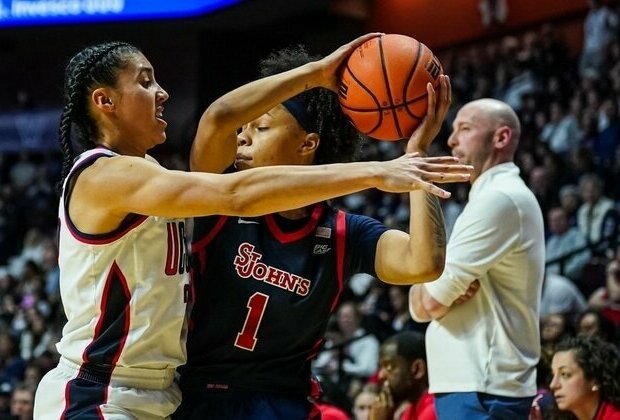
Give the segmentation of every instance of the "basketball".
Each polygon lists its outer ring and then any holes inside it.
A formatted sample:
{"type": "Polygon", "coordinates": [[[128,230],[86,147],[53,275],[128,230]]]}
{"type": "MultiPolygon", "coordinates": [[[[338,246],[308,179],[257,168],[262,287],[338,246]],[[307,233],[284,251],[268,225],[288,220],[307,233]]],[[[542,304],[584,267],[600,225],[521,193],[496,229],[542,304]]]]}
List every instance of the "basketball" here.
{"type": "Polygon", "coordinates": [[[359,132],[378,140],[393,141],[410,137],[426,115],[427,107],[427,95],[426,86],[429,81],[436,90],[439,84],[439,76],[443,71],[440,63],[429,48],[414,38],[397,34],[388,34],[371,39],[355,49],[344,65],[339,82],[339,102],[344,113],[359,132]]]}

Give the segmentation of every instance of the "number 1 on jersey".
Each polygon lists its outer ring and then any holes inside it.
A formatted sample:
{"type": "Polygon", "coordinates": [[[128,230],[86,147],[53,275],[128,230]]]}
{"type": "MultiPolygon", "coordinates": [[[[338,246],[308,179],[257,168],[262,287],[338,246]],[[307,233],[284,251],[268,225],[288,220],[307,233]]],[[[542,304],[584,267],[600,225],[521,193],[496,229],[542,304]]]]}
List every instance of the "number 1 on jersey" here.
{"type": "Polygon", "coordinates": [[[252,352],[258,340],[256,338],[258,329],[260,326],[262,319],[269,297],[268,295],[256,292],[250,297],[246,306],[249,310],[243,327],[241,332],[237,334],[237,337],[235,341],[235,346],[252,352]]]}

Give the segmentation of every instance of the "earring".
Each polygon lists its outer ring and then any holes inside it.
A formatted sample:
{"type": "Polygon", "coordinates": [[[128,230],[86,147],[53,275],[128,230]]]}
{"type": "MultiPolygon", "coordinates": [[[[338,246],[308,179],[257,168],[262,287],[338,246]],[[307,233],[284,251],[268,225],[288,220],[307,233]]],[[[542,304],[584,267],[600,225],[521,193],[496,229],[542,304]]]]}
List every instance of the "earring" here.
{"type": "Polygon", "coordinates": [[[597,385],[593,385],[592,387],[592,391],[594,392],[598,391],[599,387],[597,385]]]}

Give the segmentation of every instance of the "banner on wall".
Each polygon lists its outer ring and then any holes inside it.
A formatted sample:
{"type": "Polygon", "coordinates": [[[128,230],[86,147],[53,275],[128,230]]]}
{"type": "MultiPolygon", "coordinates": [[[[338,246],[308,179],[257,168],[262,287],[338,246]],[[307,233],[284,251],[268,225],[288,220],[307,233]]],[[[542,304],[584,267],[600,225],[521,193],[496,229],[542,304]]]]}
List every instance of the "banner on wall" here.
{"type": "Polygon", "coordinates": [[[58,130],[61,112],[61,109],[44,109],[40,110],[17,111],[0,113],[0,153],[27,151],[49,151],[58,149],[58,130]]]}
{"type": "Polygon", "coordinates": [[[203,15],[208,13],[242,1],[243,0],[0,0],[0,28],[4,27],[86,23],[110,21],[122,21],[192,17],[203,15]]]}

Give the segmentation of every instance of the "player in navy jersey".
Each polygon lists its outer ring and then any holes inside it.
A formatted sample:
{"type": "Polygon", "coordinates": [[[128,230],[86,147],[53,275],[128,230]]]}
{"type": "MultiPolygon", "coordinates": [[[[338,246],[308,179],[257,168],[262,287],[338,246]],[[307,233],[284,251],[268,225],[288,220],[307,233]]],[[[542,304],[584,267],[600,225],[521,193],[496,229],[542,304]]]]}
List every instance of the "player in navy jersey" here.
{"type": "MultiPolygon", "coordinates": [[[[339,211],[324,203],[260,217],[209,217],[196,219],[192,247],[195,264],[193,282],[194,300],[188,339],[188,363],[181,371],[182,404],[174,417],[181,419],[302,419],[316,413],[307,398],[311,391],[310,362],[320,348],[330,315],[335,309],[348,277],[357,272],[369,273],[388,283],[407,284],[429,281],[438,277],[443,269],[446,241],[440,204],[432,193],[421,189],[411,193],[411,234],[389,229],[376,220],[339,211]]],[[[221,173],[233,164],[240,171],[256,167],[289,164],[305,165],[351,160],[359,144],[359,137],[340,110],[335,92],[338,64],[331,55],[323,59],[308,56],[303,47],[284,49],[263,61],[263,78],[232,91],[213,103],[202,117],[191,155],[192,170],[221,173]]],[[[408,142],[407,149],[420,154],[420,169],[429,169],[435,164],[451,164],[453,173],[470,171],[470,167],[455,165],[450,157],[425,158],[426,150],[439,130],[450,103],[450,86],[448,77],[440,76],[439,95],[428,85],[429,114],[408,142]]],[[[448,182],[461,180],[451,176],[448,182]]]]}
{"type": "MultiPolygon", "coordinates": [[[[180,393],[174,378],[177,367],[186,361],[186,307],[190,291],[185,238],[185,218],[200,215],[220,214],[250,216],[309,205],[317,201],[374,186],[391,191],[408,191],[418,187],[420,182],[419,161],[412,155],[367,166],[360,164],[328,165],[309,169],[298,167],[263,168],[227,175],[171,171],[161,168],[146,152],[166,139],[164,109],[169,94],[155,81],[153,66],[138,49],[126,43],[112,42],[85,48],[72,58],[66,69],[65,106],[61,119],[60,138],[64,156],[62,194],[59,207],[59,259],[62,303],[68,319],[58,349],[61,356],[59,365],[42,379],[36,394],[35,419],[166,419],[179,405],[180,393]],[[74,150],[72,132],[75,128],[81,151],[74,150]]],[[[343,54],[366,40],[367,35],[343,47],[343,54]]],[[[434,176],[443,176],[440,169],[434,176]]]]}

